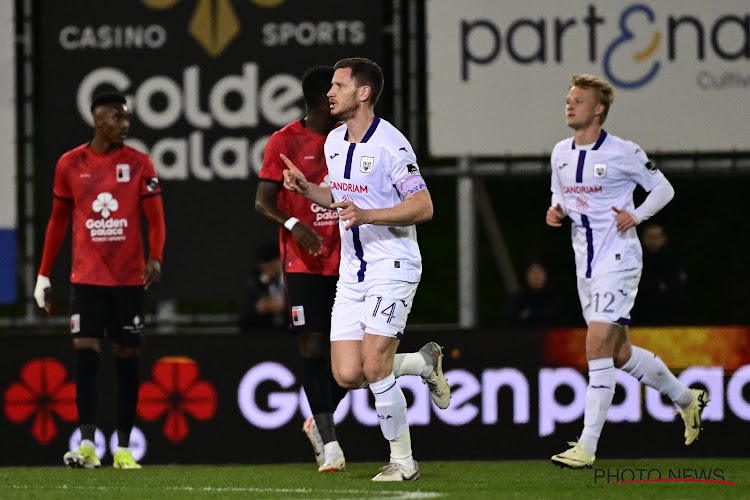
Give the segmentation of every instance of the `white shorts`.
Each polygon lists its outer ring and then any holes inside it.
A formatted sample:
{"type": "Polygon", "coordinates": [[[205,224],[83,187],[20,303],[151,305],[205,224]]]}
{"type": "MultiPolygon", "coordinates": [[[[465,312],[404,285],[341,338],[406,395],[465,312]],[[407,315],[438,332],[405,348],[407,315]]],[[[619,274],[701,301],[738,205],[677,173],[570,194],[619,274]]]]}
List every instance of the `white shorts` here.
{"type": "Polygon", "coordinates": [[[640,269],[627,270],[600,274],[589,278],[577,277],[578,291],[584,318],[587,325],[592,321],[625,325],[630,325],[630,313],[633,307],[638,290],[641,273],[640,269]]]}
{"type": "Polygon", "coordinates": [[[338,282],[332,313],[330,341],[351,340],[363,340],[365,332],[372,334],[402,339],[403,334],[417,288],[419,283],[388,280],[370,280],[359,283],[338,282]]]}

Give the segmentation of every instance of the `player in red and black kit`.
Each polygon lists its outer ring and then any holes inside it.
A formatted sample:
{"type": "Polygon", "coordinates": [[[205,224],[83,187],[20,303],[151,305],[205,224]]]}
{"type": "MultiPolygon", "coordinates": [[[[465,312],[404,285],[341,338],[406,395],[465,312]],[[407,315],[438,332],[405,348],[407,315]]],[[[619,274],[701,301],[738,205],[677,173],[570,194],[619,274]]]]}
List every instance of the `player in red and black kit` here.
{"type": "Polygon", "coordinates": [[[165,227],[160,185],[151,158],[122,143],[129,129],[130,116],[125,97],[115,91],[94,96],[91,107],[95,128],[93,140],[64,154],[57,163],[54,180],[52,213],[47,228],[42,259],[34,295],[39,306],[51,311],[51,287],[49,275],[64,238],[72,213],[71,330],[77,365],[77,390],[76,399],[82,440],[78,450],[65,453],[64,462],[71,467],[92,468],[100,466],[94,443],[96,427],[96,386],[101,347],[100,340],[106,335],[112,341],[117,374],[118,404],[117,434],[119,446],[114,454],[114,468],[140,469],[129,448],[129,438],[134,423],[138,392],[138,352],[144,321],[143,301],[145,289],[160,279],[162,255],[165,241],[165,227]],[[149,257],[145,262],[141,228],[142,211],[146,216],[149,229],[149,257]]]}
{"type": "Polygon", "coordinates": [[[292,330],[298,334],[299,346],[303,359],[303,384],[313,416],[304,422],[303,429],[312,442],[320,471],[339,471],[345,467],[344,455],[337,440],[332,412],[347,392],[334,381],[330,365],[330,343],[329,339],[331,312],[335,296],[340,256],[340,241],[337,212],[323,208],[283,188],[283,171],[287,168],[279,154],[287,155],[302,170],[309,181],[318,184],[326,182],[328,173],[323,148],[327,135],[337,124],[330,112],[327,95],[334,72],[333,67],[317,66],[307,70],[302,79],[303,92],[307,110],[306,116],[286,126],[272,135],[266,147],[255,202],[256,210],[266,218],[280,226],[280,247],[290,310],[292,330]]]}

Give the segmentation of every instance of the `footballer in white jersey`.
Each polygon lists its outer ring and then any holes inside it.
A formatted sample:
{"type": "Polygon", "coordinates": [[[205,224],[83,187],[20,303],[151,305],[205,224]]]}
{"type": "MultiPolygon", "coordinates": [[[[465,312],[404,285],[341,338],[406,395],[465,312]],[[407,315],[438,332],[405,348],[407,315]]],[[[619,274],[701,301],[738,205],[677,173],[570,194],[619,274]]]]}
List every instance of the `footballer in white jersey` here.
{"type": "Polygon", "coordinates": [[[635,214],[639,221],[644,220],[644,215],[634,208],[633,195],[635,187],[639,185],[649,192],[659,184],[666,181],[665,177],[649,160],[645,153],[637,144],[606,133],[603,129],[597,141],[588,147],[577,146],[572,138],[565,139],[555,146],[551,155],[551,177],[552,207],[559,203],[572,222],[571,229],[577,276],[587,278],[604,273],[642,268],[642,251],[635,227],[619,233],[612,206],[635,214]]]}
{"type": "Polygon", "coordinates": [[[591,75],[571,75],[571,83],[565,101],[566,124],[574,130],[574,137],[557,143],[551,155],[551,180],[552,202],[545,217],[547,225],[560,228],[564,216],[570,217],[579,296],[584,318],[588,326],[585,345],[589,379],[584,408],[583,430],[578,441],[569,443],[570,448],[551,457],[553,463],[563,467],[578,468],[591,467],[595,461],[599,440],[614,395],[618,368],[668,397],[677,405],[685,423],[685,444],[690,444],[698,437],[702,409],[709,400],[705,391],[690,389],[678,380],[655,354],[631,344],[629,334],[630,313],[637,294],[642,265],[642,251],[635,227],[656,213],[672,199],[675,191],[662,173],[655,168],[638,145],[608,134],[602,128],[614,98],[614,90],[608,82],[591,75]],[[633,192],[637,184],[650,193],[637,209],[634,205],[633,192]]]}
{"type": "Polygon", "coordinates": [[[432,200],[420,173],[410,143],[391,124],[375,116],[374,107],[384,85],[382,70],[375,62],[355,56],[336,62],[330,89],[327,94],[331,114],[345,124],[328,134],[324,147],[330,182],[324,186],[308,182],[304,175],[284,154],[280,156],[290,169],[284,171],[284,187],[322,206],[339,210],[341,241],[340,275],[331,318],[331,362],[335,379],[339,386],[354,389],[363,388],[365,382],[373,396],[381,430],[390,447],[390,461],[372,481],[414,481],[420,477],[419,467],[412,454],[405,395],[395,380],[400,375],[419,375],[429,388],[431,396],[439,408],[447,408],[450,402],[450,388],[442,370],[442,348],[431,341],[418,352],[396,354],[421,274],[421,257],[417,243],[415,224],[431,220],[433,213],[432,200]]]}
{"type": "MultiPolygon", "coordinates": [[[[360,143],[349,142],[347,125],[343,125],[330,132],[324,146],[329,175],[329,185],[335,202],[349,201],[364,209],[390,208],[400,203],[408,195],[425,188],[412,147],[402,133],[387,121],[376,117],[360,143]]],[[[341,248],[340,281],[354,283],[373,278],[418,283],[422,268],[415,225],[401,226],[388,226],[368,224],[345,229],[347,222],[340,219],[341,248]]]]}

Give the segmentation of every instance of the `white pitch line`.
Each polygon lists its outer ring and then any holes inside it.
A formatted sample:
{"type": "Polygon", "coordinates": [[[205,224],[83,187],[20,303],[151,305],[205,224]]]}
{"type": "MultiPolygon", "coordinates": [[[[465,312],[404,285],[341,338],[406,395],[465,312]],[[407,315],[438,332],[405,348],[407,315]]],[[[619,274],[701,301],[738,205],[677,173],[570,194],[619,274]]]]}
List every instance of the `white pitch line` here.
{"type": "MultiPolygon", "coordinates": [[[[228,487],[167,487],[165,490],[216,493],[226,492],[255,493],[288,493],[309,495],[322,494],[348,494],[361,495],[372,498],[385,498],[393,500],[404,500],[438,498],[446,495],[442,493],[421,491],[413,492],[394,490],[383,490],[375,491],[346,489],[348,490],[299,488],[295,489],[279,488],[228,487]]],[[[144,487],[132,487],[124,486],[118,487],[96,486],[75,486],[61,485],[57,486],[13,485],[13,489],[36,490],[92,490],[109,491],[140,490],[144,487]]]]}

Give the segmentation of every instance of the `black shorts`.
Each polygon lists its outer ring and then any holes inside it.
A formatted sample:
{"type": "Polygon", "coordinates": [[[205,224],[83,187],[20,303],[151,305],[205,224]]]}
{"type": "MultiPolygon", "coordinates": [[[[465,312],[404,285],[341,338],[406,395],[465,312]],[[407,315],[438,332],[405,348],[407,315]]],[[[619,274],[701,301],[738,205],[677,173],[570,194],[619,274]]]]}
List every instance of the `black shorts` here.
{"type": "Polygon", "coordinates": [[[290,324],[294,333],[315,332],[329,334],[331,325],[331,314],[336,292],[336,286],[339,276],[329,276],[301,273],[289,273],[285,276],[290,314],[290,324]]]}
{"type": "Polygon", "coordinates": [[[70,326],[72,335],[76,338],[107,338],[116,343],[132,347],[140,346],[144,321],[144,286],[132,286],[114,287],[79,284],[73,283],[71,287],[71,313],[70,326]]]}

